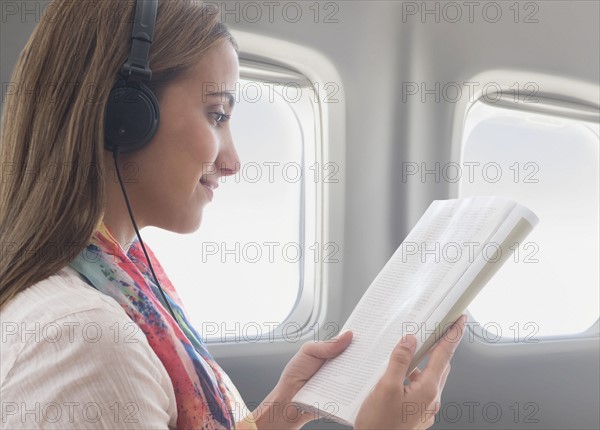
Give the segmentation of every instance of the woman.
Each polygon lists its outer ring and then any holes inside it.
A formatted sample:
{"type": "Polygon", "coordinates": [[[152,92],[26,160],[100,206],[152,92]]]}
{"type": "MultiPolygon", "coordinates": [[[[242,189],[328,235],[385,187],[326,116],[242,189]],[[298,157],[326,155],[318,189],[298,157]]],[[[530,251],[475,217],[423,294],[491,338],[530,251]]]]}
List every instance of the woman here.
{"type": "MultiPolygon", "coordinates": [[[[2,339],[0,385],[3,427],[12,428],[223,429],[227,428],[298,429],[315,418],[307,414],[290,417],[288,405],[293,396],[327,359],[335,357],[351,343],[352,332],[343,333],[330,342],[306,342],[288,364],[274,389],[258,408],[249,413],[234,385],[208,352],[198,333],[189,325],[184,306],[151,250],[146,246],[152,266],[148,266],[130,218],[119,182],[111,168],[113,153],[104,149],[104,109],[118,72],[128,54],[135,3],[122,1],[78,2],[54,0],[23,51],[10,82],[14,85],[5,104],[0,152],[3,172],[0,187],[0,211],[2,339]],[[163,299],[150,271],[154,270],[166,293],[163,299]]],[[[234,106],[229,97],[239,77],[237,45],[213,9],[192,0],[160,1],[150,59],[153,78],[149,84],[160,104],[160,126],[148,146],[119,157],[120,171],[130,172],[124,181],[138,228],[155,226],[179,233],[191,233],[200,227],[203,207],[209,203],[219,176],[235,174],[240,165],[228,124],[234,106]]],[[[356,421],[356,429],[429,428],[433,421],[450,367],[449,361],[458,343],[451,334],[436,345],[423,372],[416,370],[404,386],[408,364],[413,354],[414,337],[403,338],[391,354],[388,369],[363,404],[356,421]],[[406,414],[408,401],[419,408],[417,413],[406,414]]],[[[453,328],[462,334],[465,318],[461,318],[453,328]]]]}

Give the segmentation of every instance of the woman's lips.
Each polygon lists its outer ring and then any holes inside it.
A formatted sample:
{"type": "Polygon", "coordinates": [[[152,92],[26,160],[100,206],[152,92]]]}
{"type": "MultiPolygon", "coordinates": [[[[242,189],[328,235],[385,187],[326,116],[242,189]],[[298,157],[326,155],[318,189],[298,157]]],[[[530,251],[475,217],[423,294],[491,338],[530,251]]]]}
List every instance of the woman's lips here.
{"type": "Polygon", "coordinates": [[[212,191],[218,187],[218,184],[214,183],[210,183],[205,181],[201,179],[200,181],[199,181],[202,186],[206,189],[211,201],[212,201],[214,195],[214,191],[212,191]]]}

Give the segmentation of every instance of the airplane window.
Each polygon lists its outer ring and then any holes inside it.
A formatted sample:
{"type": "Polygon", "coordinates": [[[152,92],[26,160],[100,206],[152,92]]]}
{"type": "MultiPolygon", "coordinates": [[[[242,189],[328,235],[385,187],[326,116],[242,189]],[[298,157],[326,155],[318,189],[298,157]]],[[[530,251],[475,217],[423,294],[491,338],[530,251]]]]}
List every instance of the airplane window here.
{"type": "Polygon", "coordinates": [[[468,112],[463,140],[461,162],[447,168],[447,175],[458,179],[460,197],[479,195],[506,196],[526,205],[540,217],[540,223],[524,242],[514,245],[515,253],[468,308],[486,340],[493,342],[535,342],[541,338],[556,338],[587,334],[599,318],[599,129],[598,122],[557,116],[528,109],[509,109],[478,101],[468,112]]]}
{"type": "Polygon", "coordinates": [[[311,271],[315,265],[307,251],[316,223],[315,182],[311,180],[315,170],[318,141],[318,108],[313,92],[301,80],[285,81],[294,78],[294,74],[273,73],[273,69],[252,68],[241,61],[239,86],[236,92],[236,103],[230,124],[235,145],[241,162],[238,174],[220,178],[213,201],[204,207],[202,223],[198,231],[188,235],[178,235],[152,227],[145,229],[144,233],[179,293],[195,328],[207,342],[253,342],[272,338],[272,330],[282,325],[300,301],[300,294],[313,294],[311,271]],[[261,75],[269,79],[260,82],[261,75]]]}

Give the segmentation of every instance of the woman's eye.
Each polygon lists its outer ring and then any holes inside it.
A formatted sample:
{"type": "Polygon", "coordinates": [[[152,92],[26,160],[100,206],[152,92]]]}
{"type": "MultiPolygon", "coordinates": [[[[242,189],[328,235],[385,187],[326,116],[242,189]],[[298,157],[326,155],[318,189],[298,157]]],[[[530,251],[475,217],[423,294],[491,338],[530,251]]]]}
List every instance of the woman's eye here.
{"type": "Polygon", "coordinates": [[[220,112],[212,112],[212,114],[216,122],[216,125],[220,127],[221,125],[221,123],[223,123],[227,121],[232,117],[230,116],[220,112]]]}

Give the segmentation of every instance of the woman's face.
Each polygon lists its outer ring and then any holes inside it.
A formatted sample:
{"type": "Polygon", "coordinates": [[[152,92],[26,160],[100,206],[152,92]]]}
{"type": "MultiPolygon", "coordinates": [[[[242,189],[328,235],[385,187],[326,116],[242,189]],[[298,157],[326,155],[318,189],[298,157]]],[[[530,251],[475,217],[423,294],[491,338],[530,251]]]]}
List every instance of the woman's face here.
{"type": "MultiPolygon", "coordinates": [[[[201,222],[203,209],[212,199],[211,192],[205,184],[217,186],[219,177],[236,173],[240,162],[233,142],[229,123],[225,115],[231,115],[235,98],[236,85],[239,78],[239,65],[237,55],[229,41],[222,41],[212,47],[195,67],[163,89],[160,101],[160,122],[158,130],[152,141],[142,149],[129,154],[121,154],[119,158],[122,175],[138,228],[150,225],[179,233],[188,233],[197,230],[201,222]]],[[[119,183],[113,180],[109,188],[109,210],[111,204],[122,208],[117,212],[123,212],[124,205],[119,183]]],[[[132,226],[127,211],[119,215],[119,220],[108,218],[114,230],[118,230],[121,221],[132,226]]],[[[218,189],[213,191],[218,199],[218,189]]]]}

